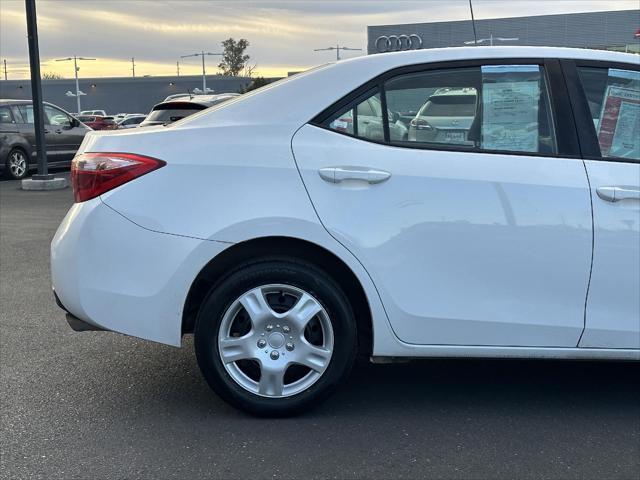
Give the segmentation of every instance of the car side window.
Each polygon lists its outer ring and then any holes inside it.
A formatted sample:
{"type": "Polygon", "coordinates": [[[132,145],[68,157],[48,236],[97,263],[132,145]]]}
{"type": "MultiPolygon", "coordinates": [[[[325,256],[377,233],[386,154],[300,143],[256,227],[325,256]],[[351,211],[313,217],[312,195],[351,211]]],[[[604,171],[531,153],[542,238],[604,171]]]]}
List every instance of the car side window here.
{"type": "Polygon", "coordinates": [[[435,148],[439,145],[474,147],[479,139],[479,134],[471,134],[478,111],[478,93],[481,81],[479,68],[461,68],[457,69],[437,70],[400,75],[384,83],[387,107],[396,121],[389,125],[390,141],[400,142],[432,144],[435,148]]]}
{"type": "Polygon", "coordinates": [[[44,105],[45,115],[50,125],[54,126],[71,127],[71,120],[68,115],[64,112],[56,108],[49,105],[44,105]]]}
{"type": "Polygon", "coordinates": [[[537,65],[485,65],[477,67],[431,70],[397,76],[387,81],[384,86],[387,107],[394,122],[390,124],[389,134],[391,142],[437,149],[441,147],[467,149],[474,151],[513,152],[556,154],[556,144],[546,78],[542,67],[537,65]]]}
{"type": "Polygon", "coordinates": [[[626,158],[640,160],[640,72],[628,70],[608,68],[579,67],[578,72],[588,103],[599,144],[602,157],[626,158]]]}
{"type": "Polygon", "coordinates": [[[10,108],[5,106],[0,106],[0,123],[5,124],[10,124],[15,123],[12,116],[10,108]]]}
{"type": "Polygon", "coordinates": [[[331,115],[329,119],[323,122],[323,126],[336,131],[357,137],[380,142],[384,141],[384,132],[382,108],[379,90],[374,88],[356,99],[346,106],[342,108],[336,113],[331,115]]]}
{"type": "Polygon", "coordinates": [[[22,122],[25,123],[30,124],[34,124],[34,120],[33,107],[32,105],[24,104],[20,105],[18,105],[18,110],[22,118],[22,122]]]}

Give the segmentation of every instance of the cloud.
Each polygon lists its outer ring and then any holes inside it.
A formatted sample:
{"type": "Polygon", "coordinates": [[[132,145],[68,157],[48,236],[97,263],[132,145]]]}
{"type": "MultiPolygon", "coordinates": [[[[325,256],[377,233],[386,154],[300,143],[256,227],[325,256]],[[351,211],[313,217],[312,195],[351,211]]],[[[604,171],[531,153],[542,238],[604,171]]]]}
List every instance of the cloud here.
{"type": "MultiPolygon", "coordinates": [[[[89,0],[38,0],[38,6],[41,59],[46,60],[73,55],[91,56],[100,59],[91,67],[83,67],[83,74],[93,71],[106,75],[129,75],[128,59],[135,57],[138,65],[147,65],[150,72],[171,74],[175,72],[175,63],[181,55],[203,50],[218,51],[222,40],[229,37],[246,38],[251,42],[248,52],[260,70],[284,73],[288,70],[308,67],[333,59],[332,52],[314,52],[313,49],[337,44],[366,49],[366,26],[372,25],[469,19],[468,0],[356,0],[292,1],[118,0],[105,1],[89,0]]],[[[582,11],[637,8],[637,0],[473,0],[476,18],[488,18],[582,11]]],[[[23,0],[0,0],[0,51],[2,56],[15,65],[15,75],[26,75],[18,70],[28,63],[24,4],[23,0]]],[[[198,73],[198,61],[185,59],[181,63],[185,72],[198,73]]],[[[69,76],[69,67],[61,64],[50,64],[50,68],[69,76]]],[[[210,72],[215,69],[216,60],[212,57],[208,63],[210,72]]],[[[349,51],[344,57],[360,54],[349,51]]]]}

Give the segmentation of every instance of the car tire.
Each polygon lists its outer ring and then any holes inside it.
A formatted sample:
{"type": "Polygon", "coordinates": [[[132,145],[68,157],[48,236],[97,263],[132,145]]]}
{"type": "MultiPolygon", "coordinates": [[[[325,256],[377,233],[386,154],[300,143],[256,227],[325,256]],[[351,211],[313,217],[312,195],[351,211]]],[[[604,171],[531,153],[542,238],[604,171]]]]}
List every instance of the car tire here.
{"type": "Polygon", "coordinates": [[[22,149],[14,148],[8,153],[5,164],[5,176],[11,179],[18,180],[24,179],[28,175],[29,167],[28,156],[22,149]]]}
{"type": "Polygon", "coordinates": [[[311,263],[287,257],[272,257],[244,264],[217,283],[210,291],[200,308],[196,319],[194,344],[199,366],[210,387],[226,402],[254,415],[276,417],[294,415],[318,404],[332,393],[349,375],[357,352],[356,322],[348,300],[338,284],[324,271],[311,263]]]}

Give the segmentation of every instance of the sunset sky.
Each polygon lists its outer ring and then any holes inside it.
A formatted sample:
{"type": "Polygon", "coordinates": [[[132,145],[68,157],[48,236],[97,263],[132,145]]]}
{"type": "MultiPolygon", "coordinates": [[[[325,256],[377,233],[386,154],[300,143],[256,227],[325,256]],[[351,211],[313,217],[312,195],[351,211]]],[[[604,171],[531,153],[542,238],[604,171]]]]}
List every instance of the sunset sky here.
{"type": "MultiPolygon", "coordinates": [[[[356,48],[362,48],[364,52],[345,52],[344,57],[366,54],[366,26],[371,25],[458,20],[469,19],[468,0],[307,1],[109,0],[37,0],[42,71],[58,73],[66,77],[73,77],[72,63],[52,60],[73,55],[99,58],[81,64],[80,77],[131,75],[131,56],[136,58],[136,75],[171,75],[176,73],[176,60],[182,55],[204,50],[219,53],[221,41],[229,37],[248,39],[251,44],[247,52],[257,66],[256,74],[267,76],[277,76],[335,59],[335,52],[313,52],[313,49],[338,44],[356,48]]],[[[638,8],[638,0],[473,0],[476,19],[560,13],[638,8]]],[[[0,0],[0,57],[7,60],[9,79],[29,77],[24,0],[0,0]]],[[[201,74],[201,67],[197,58],[181,60],[181,74],[201,74]]],[[[207,72],[213,74],[217,69],[218,57],[209,57],[207,72]]]]}

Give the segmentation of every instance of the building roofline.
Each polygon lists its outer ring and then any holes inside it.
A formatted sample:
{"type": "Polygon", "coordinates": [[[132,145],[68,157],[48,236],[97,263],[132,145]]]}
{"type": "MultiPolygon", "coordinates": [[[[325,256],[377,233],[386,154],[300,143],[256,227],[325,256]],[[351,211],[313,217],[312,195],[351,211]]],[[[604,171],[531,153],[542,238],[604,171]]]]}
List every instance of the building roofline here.
{"type": "MultiPolygon", "coordinates": [[[[535,14],[523,16],[515,16],[484,18],[480,19],[476,18],[475,22],[480,23],[499,20],[507,20],[511,21],[516,20],[521,20],[531,18],[558,17],[591,15],[598,14],[621,14],[640,13],[640,9],[627,9],[625,10],[610,10],[583,12],[572,12],[553,14],[535,14]]],[[[368,25],[367,29],[373,28],[399,26],[408,27],[415,25],[457,24],[471,23],[470,16],[466,19],[460,20],[425,22],[420,22],[396,24],[386,24],[368,25]]]]}

